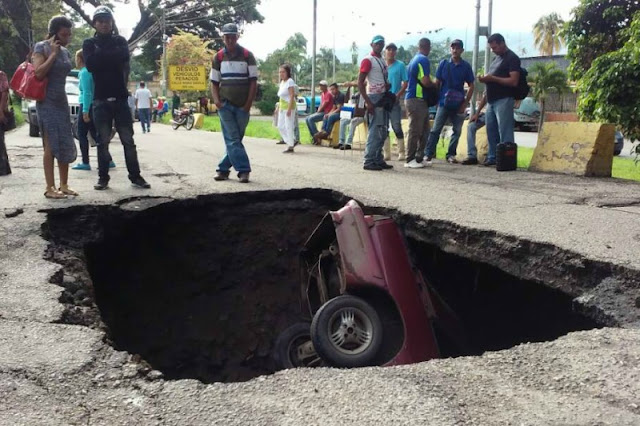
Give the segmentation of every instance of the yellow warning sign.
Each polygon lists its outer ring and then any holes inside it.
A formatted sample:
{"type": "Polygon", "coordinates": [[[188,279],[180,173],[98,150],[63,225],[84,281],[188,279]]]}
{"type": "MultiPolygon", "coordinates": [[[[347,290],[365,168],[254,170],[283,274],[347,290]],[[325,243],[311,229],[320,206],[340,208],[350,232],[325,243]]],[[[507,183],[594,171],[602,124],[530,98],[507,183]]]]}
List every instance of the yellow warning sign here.
{"type": "Polygon", "coordinates": [[[204,65],[169,65],[169,79],[168,86],[170,90],[177,91],[202,91],[208,89],[206,70],[204,65]]]}

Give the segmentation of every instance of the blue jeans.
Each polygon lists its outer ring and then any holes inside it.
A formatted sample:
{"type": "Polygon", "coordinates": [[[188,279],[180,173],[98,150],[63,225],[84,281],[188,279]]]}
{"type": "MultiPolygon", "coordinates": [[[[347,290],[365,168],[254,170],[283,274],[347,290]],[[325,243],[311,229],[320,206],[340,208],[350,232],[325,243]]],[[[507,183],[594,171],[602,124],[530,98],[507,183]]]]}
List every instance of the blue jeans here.
{"type": "Polygon", "coordinates": [[[441,134],[443,128],[448,119],[451,122],[453,130],[452,136],[451,136],[446,156],[447,158],[456,156],[457,147],[464,119],[464,114],[458,114],[458,110],[449,110],[441,106],[437,108],[433,129],[430,132],[426,148],[425,155],[434,159],[436,151],[436,146],[441,134]]]}
{"type": "Polygon", "coordinates": [[[151,113],[149,108],[139,108],[138,110],[139,114],[139,118],[142,128],[143,133],[146,131],[150,130],[150,123],[151,113]],[[145,129],[145,125],[146,123],[146,127],[145,129]]]}
{"type": "MultiPolygon", "coordinates": [[[[77,121],[78,119],[78,128],[77,128],[79,144],[82,158],[82,163],[89,164],[89,144],[88,137],[89,131],[96,143],[98,139],[96,131],[93,122],[85,123],[83,119],[83,113],[82,115],[83,106],[81,103],[79,106],[77,121]]],[[[91,108],[89,108],[89,116],[92,121],[92,115],[91,108]]]]}
{"type": "Polygon", "coordinates": [[[468,158],[477,158],[476,136],[477,130],[485,126],[485,115],[481,114],[476,121],[470,122],[468,123],[467,132],[467,144],[468,158]]]}
{"type": "Polygon", "coordinates": [[[111,156],[109,152],[109,141],[114,120],[115,122],[115,127],[124,148],[125,160],[130,180],[140,176],[140,170],[136,148],[133,137],[133,123],[129,107],[126,99],[112,101],[102,100],[94,100],[93,107],[94,124],[97,132],[97,148],[99,172],[98,172],[100,180],[109,180],[109,164],[111,160],[111,156]]]}
{"type": "Polygon", "coordinates": [[[250,162],[244,146],[242,142],[249,119],[249,113],[225,100],[222,107],[218,112],[226,148],[225,156],[219,161],[217,172],[228,173],[232,167],[239,173],[246,173],[251,172],[250,162]]]}
{"type": "Polygon", "coordinates": [[[495,162],[496,158],[496,149],[498,143],[511,142],[515,142],[514,131],[514,117],[513,113],[514,107],[514,98],[502,98],[488,104],[485,116],[487,129],[488,147],[488,151],[487,162],[495,162]]]}
{"type": "Polygon", "coordinates": [[[364,122],[364,117],[353,117],[352,119],[344,118],[340,120],[340,125],[339,144],[344,145],[352,145],[353,140],[355,132],[356,127],[364,122]],[[346,133],[346,129],[349,125],[349,129],[350,128],[348,137],[345,142],[346,133]]]}
{"type": "Polygon", "coordinates": [[[401,100],[397,100],[392,109],[389,113],[390,124],[395,135],[397,139],[404,139],[404,135],[401,124],[402,115],[402,111],[400,101],[401,100]]]}
{"type": "MultiPolygon", "coordinates": [[[[368,124],[368,135],[364,155],[364,165],[381,165],[385,163],[382,151],[384,142],[388,135],[388,131],[389,113],[382,107],[376,107],[373,114],[368,113],[364,114],[368,124]]],[[[381,98],[383,94],[369,94],[370,101],[375,105],[381,98]]]]}
{"type": "Polygon", "coordinates": [[[323,131],[327,133],[327,134],[331,134],[334,123],[340,120],[340,112],[329,115],[327,118],[323,119],[323,128],[322,126],[323,131]]]}
{"type": "Polygon", "coordinates": [[[324,117],[324,112],[316,112],[316,113],[309,115],[305,120],[309,131],[312,137],[318,132],[315,123],[322,121],[324,117]]]}

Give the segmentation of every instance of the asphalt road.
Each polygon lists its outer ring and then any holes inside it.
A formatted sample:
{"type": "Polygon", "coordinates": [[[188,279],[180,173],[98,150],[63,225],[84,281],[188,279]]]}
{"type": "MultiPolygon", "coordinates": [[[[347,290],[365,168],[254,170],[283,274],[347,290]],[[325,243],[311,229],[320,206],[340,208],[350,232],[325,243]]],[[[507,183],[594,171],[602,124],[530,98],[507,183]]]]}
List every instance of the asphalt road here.
{"type": "MultiPolygon", "coordinates": [[[[425,425],[557,425],[640,425],[640,221],[640,183],[523,172],[500,173],[483,167],[454,165],[435,160],[433,167],[418,170],[406,169],[396,160],[392,171],[369,172],[362,169],[361,152],[342,152],[314,146],[297,146],[295,155],[283,155],[273,141],[245,138],[252,165],[251,183],[244,185],[233,179],[223,182],[213,181],[217,161],[225,150],[220,134],[152,125],[152,133],[135,136],[143,174],[153,187],[147,191],[130,187],[121,147],[115,138],[111,148],[116,166],[108,191],[95,191],[96,171],[71,171],[70,185],[80,192],[79,198],[59,201],[45,199],[39,138],[29,138],[24,127],[6,135],[13,175],[0,177],[0,302],[0,425],[80,424],[263,425],[425,425]],[[532,282],[543,283],[572,296],[574,305],[616,321],[621,327],[572,333],[552,342],[526,344],[481,356],[436,360],[409,366],[387,368],[291,370],[241,383],[205,385],[194,380],[164,381],[159,373],[147,374],[138,358],[107,345],[104,331],[62,323],[61,287],[51,284],[53,275],[60,278],[61,265],[43,259],[48,243],[41,237],[46,210],[91,204],[127,208],[140,207],[138,199],[145,196],[188,199],[204,194],[296,189],[328,188],[370,205],[396,210],[414,236],[428,239],[443,250],[486,263],[532,282]]],[[[95,149],[90,160],[95,167],[95,149]]]]}

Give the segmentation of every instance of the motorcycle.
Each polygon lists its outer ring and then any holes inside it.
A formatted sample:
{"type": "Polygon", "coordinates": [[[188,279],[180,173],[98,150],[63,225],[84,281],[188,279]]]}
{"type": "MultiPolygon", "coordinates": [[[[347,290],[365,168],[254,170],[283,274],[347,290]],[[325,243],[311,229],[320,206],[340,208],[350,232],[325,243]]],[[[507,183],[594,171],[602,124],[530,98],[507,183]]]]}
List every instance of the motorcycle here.
{"type": "Polygon", "coordinates": [[[187,130],[191,130],[193,128],[195,121],[194,113],[196,108],[190,106],[189,108],[183,109],[179,111],[174,112],[174,116],[172,122],[172,129],[177,130],[180,126],[184,126],[187,130]]]}

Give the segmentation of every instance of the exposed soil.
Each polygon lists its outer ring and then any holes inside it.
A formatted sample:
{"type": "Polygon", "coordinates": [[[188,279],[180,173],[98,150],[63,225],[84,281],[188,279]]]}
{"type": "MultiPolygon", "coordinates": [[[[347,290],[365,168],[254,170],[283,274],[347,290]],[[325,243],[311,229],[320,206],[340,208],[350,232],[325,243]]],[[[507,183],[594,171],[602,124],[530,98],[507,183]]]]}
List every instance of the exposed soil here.
{"type": "MultiPolygon", "coordinates": [[[[277,334],[306,315],[306,307],[300,307],[299,252],[305,241],[328,210],[340,208],[347,199],[340,194],[322,190],[286,191],[217,195],[182,201],[145,199],[129,200],[110,206],[84,206],[51,211],[42,232],[51,242],[46,258],[65,266],[51,281],[65,288],[60,300],[67,307],[62,322],[104,329],[109,343],[117,349],[127,351],[171,379],[194,378],[206,383],[220,381],[242,381],[274,371],[271,354],[277,334]]],[[[505,349],[524,342],[552,340],[571,331],[598,327],[600,323],[577,310],[572,296],[532,281],[525,281],[488,265],[444,252],[436,246],[425,242],[430,237],[426,228],[423,235],[408,237],[409,248],[416,265],[455,311],[465,325],[471,344],[467,349],[454,348],[440,335],[443,356],[474,355],[489,350],[505,349]]],[[[365,213],[392,213],[399,223],[407,224],[407,218],[392,212],[365,208],[365,213]]]]}

